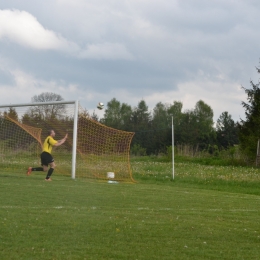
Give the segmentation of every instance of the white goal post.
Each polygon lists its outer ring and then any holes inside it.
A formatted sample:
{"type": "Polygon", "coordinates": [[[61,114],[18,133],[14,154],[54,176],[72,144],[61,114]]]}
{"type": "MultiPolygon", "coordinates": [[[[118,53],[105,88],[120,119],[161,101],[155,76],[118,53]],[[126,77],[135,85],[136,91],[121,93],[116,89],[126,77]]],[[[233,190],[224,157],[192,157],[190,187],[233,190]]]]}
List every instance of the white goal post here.
{"type": "Polygon", "coordinates": [[[73,128],[73,135],[72,154],[71,174],[71,178],[74,179],[75,179],[76,173],[76,157],[77,151],[76,153],[77,147],[77,136],[78,116],[79,104],[78,100],[74,100],[76,101],[63,101],[43,102],[36,102],[30,103],[16,104],[12,104],[0,105],[0,111],[1,113],[1,109],[5,109],[21,107],[43,106],[54,105],[59,105],[74,104],[74,112],[73,119],[74,117],[73,128]]]}

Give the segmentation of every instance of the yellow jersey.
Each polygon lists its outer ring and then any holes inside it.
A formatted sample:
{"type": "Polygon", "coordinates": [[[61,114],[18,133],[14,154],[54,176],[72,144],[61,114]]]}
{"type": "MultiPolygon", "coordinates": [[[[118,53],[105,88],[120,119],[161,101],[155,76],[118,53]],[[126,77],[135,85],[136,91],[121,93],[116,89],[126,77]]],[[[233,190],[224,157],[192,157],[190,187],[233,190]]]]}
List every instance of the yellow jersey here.
{"type": "Polygon", "coordinates": [[[54,140],[51,136],[48,136],[45,140],[43,144],[43,151],[46,152],[50,153],[51,155],[53,145],[54,145],[59,141],[54,140]]]}

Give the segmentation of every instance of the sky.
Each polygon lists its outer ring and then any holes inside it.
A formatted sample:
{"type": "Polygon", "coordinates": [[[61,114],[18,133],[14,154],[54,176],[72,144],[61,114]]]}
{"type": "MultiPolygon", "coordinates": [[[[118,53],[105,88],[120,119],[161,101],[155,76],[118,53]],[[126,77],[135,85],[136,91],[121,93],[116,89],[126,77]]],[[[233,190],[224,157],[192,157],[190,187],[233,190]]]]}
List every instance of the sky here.
{"type": "Polygon", "coordinates": [[[80,104],[91,113],[95,112],[101,118],[104,112],[96,108],[98,101],[105,104],[114,98],[135,108],[141,100],[145,101],[151,112],[158,102],[171,105],[175,101],[182,101],[183,111],[193,109],[198,101],[202,100],[212,108],[214,113],[214,122],[218,119],[222,112],[227,111],[235,121],[243,120],[245,112],[240,102],[247,101],[245,92],[242,87],[251,88],[250,80],[257,84],[260,78],[255,68],[259,66],[260,50],[260,27],[259,18],[260,0],[106,0],[9,0],[0,2],[0,105],[31,103],[32,97],[45,92],[51,92],[61,95],[66,101],[79,100],[80,104]]]}

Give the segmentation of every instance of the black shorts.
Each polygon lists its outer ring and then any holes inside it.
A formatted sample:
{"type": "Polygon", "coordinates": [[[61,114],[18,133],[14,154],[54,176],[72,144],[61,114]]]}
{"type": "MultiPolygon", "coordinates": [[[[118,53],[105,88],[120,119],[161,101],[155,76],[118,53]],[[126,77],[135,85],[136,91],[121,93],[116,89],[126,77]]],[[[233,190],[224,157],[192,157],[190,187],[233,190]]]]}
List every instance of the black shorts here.
{"type": "Polygon", "coordinates": [[[51,163],[55,161],[54,160],[51,154],[47,152],[42,152],[41,155],[41,163],[42,167],[43,165],[47,166],[51,163]]]}

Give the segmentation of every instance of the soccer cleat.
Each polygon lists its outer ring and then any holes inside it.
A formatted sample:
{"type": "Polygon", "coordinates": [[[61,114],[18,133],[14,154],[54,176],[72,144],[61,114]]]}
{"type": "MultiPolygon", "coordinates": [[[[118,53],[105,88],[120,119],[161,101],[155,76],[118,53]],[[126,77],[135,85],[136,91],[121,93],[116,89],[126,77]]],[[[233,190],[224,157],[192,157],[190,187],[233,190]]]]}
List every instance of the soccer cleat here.
{"type": "Polygon", "coordinates": [[[28,167],[27,174],[28,175],[30,175],[32,171],[32,167],[28,167]]]}
{"type": "Polygon", "coordinates": [[[47,179],[46,177],[45,181],[52,181],[51,178],[47,179]]]}

